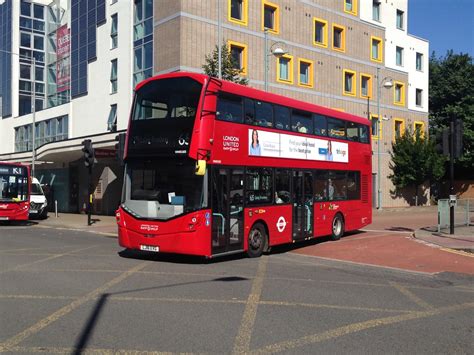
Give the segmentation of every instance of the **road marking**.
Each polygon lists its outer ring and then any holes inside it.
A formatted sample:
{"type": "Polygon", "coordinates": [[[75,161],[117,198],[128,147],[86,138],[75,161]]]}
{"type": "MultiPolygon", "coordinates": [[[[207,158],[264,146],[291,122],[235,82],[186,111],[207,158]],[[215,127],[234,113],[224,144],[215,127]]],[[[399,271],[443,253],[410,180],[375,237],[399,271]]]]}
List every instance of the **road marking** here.
{"type": "Polygon", "coordinates": [[[69,296],[58,296],[38,295],[8,295],[0,294],[0,299],[30,299],[51,300],[67,300],[76,299],[79,297],[69,296]]]}
{"type": "MultiPolygon", "coordinates": [[[[81,354],[88,355],[118,355],[122,354],[145,355],[192,355],[197,353],[183,352],[177,353],[167,352],[139,350],[123,349],[92,348],[88,348],[80,351],[81,354]]],[[[57,347],[21,347],[19,346],[11,348],[11,352],[30,353],[36,353],[59,354],[71,354],[75,353],[78,349],[73,348],[57,347]]]]}
{"type": "Polygon", "coordinates": [[[61,257],[73,254],[77,252],[78,252],[94,248],[97,246],[89,246],[89,247],[77,249],[66,253],[58,254],[53,255],[46,258],[35,261],[30,263],[18,265],[17,266],[10,269],[2,270],[1,269],[0,274],[2,274],[8,272],[15,271],[22,268],[40,263],[51,260],[61,257]]]}
{"type": "Polygon", "coordinates": [[[37,225],[33,227],[48,229],[61,230],[62,230],[78,232],[84,232],[114,237],[118,237],[118,234],[116,233],[102,232],[94,230],[79,229],[75,228],[61,227],[47,226],[41,225],[37,225]]]}
{"type": "Polygon", "coordinates": [[[390,286],[391,285],[401,293],[408,297],[408,298],[414,302],[423,309],[430,310],[434,309],[434,307],[425,301],[423,300],[405,287],[397,283],[393,282],[389,282],[390,286]]]}
{"type": "Polygon", "coordinates": [[[323,304],[299,303],[295,302],[277,301],[260,301],[259,304],[262,305],[270,305],[281,306],[296,307],[319,308],[346,310],[364,311],[377,312],[403,313],[412,313],[415,311],[411,310],[388,309],[380,308],[372,308],[352,306],[343,306],[323,304]]]}
{"type": "Polygon", "coordinates": [[[381,318],[351,324],[329,330],[324,332],[302,337],[298,339],[286,341],[266,346],[262,348],[251,351],[250,354],[269,354],[288,350],[337,338],[346,335],[362,331],[369,329],[408,321],[425,318],[446,313],[468,309],[474,307],[474,303],[464,303],[464,304],[449,306],[431,310],[409,313],[401,315],[381,318]]]}
{"type": "MultiPolygon", "coordinates": [[[[246,304],[248,300],[230,299],[204,299],[182,298],[145,297],[135,297],[113,296],[109,296],[109,300],[113,301],[132,302],[150,302],[191,303],[195,303],[240,304],[246,304]]],[[[401,313],[411,313],[415,311],[411,310],[392,309],[380,308],[375,308],[351,306],[343,306],[323,304],[302,303],[281,301],[259,301],[257,305],[266,305],[288,307],[322,308],[329,309],[333,309],[348,310],[378,312],[401,313]]],[[[38,295],[10,295],[0,294],[0,299],[15,299],[66,300],[77,299],[80,297],[70,296],[60,296],[38,295]]]]}
{"type": "Polygon", "coordinates": [[[213,299],[199,299],[177,298],[162,298],[156,297],[158,298],[149,297],[151,298],[145,297],[128,297],[116,296],[112,296],[108,299],[116,301],[128,301],[151,302],[162,302],[181,303],[179,302],[188,303],[214,303],[237,304],[246,304],[248,300],[229,299],[225,300],[213,299]]]}
{"type": "Polygon", "coordinates": [[[383,230],[378,230],[366,229],[362,229],[359,231],[367,232],[384,233],[390,234],[394,233],[395,234],[407,234],[412,235],[414,232],[414,230],[410,231],[401,231],[383,230]]]}
{"type": "Polygon", "coordinates": [[[49,248],[45,247],[35,248],[28,248],[10,249],[4,249],[0,250],[0,253],[8,253],[22,251],[41,250],[61,249],[64,249],[68,247],[69,246],[63,246],[61,247],[53,247],[49,248]]]}
{"type": "Polygon", "coordinates": [[[136,272],[148,265],[148,262],[144,262],[130,269],[98,288],[79,298],[39,321],[30,327],[1,343],[0,344],[0,352],[5,352],[17,345],[29,337],[37,333],[43,329],[79,307],[89,301],[94,299],[111,287],[121,282],[136,272]]]}
{"type": "Polygon", "coordinates": [[[439,249],[442,250],[446,252],[452,253],[464,256],[474,258],[474,254],[472,253],[465,252],[460,250],[457,250],[443,247],[439,249]]]}
{"type": "MultiPolygon", "coordinates": [[[[421,276],[431,276],[435,275],[440,272],[426,272],[414,270],[404,269],[395,267],[385,266],[374,264],[365,263],[333,258],[305,254],[293,253],[293,255],[297,255],[303,257],[319,259],[325,260],[330,262],[346,264],[361,266],[366,267],[372,267],[382,269],[392,270],[400,272],[413,274],[417,274],[421,276]]],[[[334,266],[333,269],[340,269],[344,270],[342,267],[334,266]]]]}
{"type": "Polygon", "coordinates": [[[250,343],[257,312],[258,305],[263,287],[263,283],[269,257],[265,256],[260,257],[256,276],[252,284],[252,288],[248,298],[238,333],[234,343],[233,354],[238,354],[247,353],[250,348],[250,343]]]}

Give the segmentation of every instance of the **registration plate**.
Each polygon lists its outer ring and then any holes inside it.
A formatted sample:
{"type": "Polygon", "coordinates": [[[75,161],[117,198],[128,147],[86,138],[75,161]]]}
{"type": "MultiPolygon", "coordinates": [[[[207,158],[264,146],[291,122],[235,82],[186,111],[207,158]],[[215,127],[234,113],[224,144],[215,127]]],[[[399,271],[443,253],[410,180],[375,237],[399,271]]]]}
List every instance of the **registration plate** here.
{"type": "Polygon", "coordinates": [[[140,246],[140,250],[146,251],[159,252],[159,247],[157,246],[141,245],[140,246]]]}
{"type": "Polygon", "coordinates": [[[38,213],[38,211],[36,210],[29,210],[29,213],[33,214],[34,213],[38,213]]]}
{"type": "Polygon", "coordinates": [[[9,217],[6,217],[2,216],[1,215],[0,220],[9,220],[9,217]]]}

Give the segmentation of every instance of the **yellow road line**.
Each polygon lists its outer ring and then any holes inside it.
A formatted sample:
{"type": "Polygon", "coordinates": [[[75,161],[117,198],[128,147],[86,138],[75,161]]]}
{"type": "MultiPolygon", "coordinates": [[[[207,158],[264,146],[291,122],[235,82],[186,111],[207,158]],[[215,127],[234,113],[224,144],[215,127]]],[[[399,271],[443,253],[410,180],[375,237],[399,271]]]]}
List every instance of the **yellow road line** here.
{"type": "Polygon", "coordinates": [[[0,274],[12,271],[15,271],[22,268],[40,263],[51,260],[61,257],[73,254],[77,252],[78,252],[90,249],[95,247],[97,246],[89,246],[89,247],[77,249],[66,253],[58,254],[53,255],[43,259],[37,260],[33,262],[25,264],[18,265],[15,267],[8,269],[4,270],[0,270],[0,274]]]}
{"type": "Polygon", "coordinates": [[[434,307],[427,302],[423,300],[405,287],[399,284],[394,282],[390,282],[391,285],[401,293],[406,296],[415,303],[422,308],[428,310],[434,309],[434,307]]]}
{"type": "Polygon", "coordinates": [[[136,272],[144,268],[149,262],[144,262],[130,269],[98,288],[79,298],[39,321],[30,327],[1,343],[0,344],[0,352],[8,351],[11,348],[17,345],[32,335],[37,333],[48,326],[87,302],[94,299],[111,287],[121,282],[136,272]]]}
{"type": "MultiPolygon", "coordinates": [[[[123,354],[132,355],[185,355],[192,355],[196,353],[183,352],[177,353],[170,352],[150,351],[137,350],[121,349],[110,349],[90,348],[86,348],[88,349],[81,350],[81,354],[88,355],[119,355],[123,354]]],[[[11,348],[11,352],[30,353],[36,353],[59,354],[70,354],[75,353],[76,349],[72,348],[56,347],[15,347],[11,348]]]]}
{"type": "MultiPolygon", "coordinates": [[[[113,296],[109,296],[109,300],[113,301],[134,302],[159,302],[182,303],[211,303],[234,304],[246,304],[248,300],[230,299],[203,299],[181,298],[149,297],[135,297],[113,296]]],[[[415,312],[412,310],[405,310],[395,309],[377,308],[350,306],[343,306],[323,304],[304,303],[280,301],[259,301],[257,305],[267,305],[287,307],[325,308],[332,309],[362,311],[398,313],[408,313],[415,312]]],[[[68,296],[33,295],[10,295],[0,294],[0,299],[23,299],[56,300],[64,300],[77,299],[80,297],[68,296]]]]}
{"type": "Polygon", "coordinates": [[[382,308],[371,308],[365,307],[347,306],[343,306],[323,304],[301,303],[294,302],[278,301],[260,301],[259,304],[262,305],[271,305],[280,306],[297,307],[320,308],[347,310],[378,312],[403,313],[412,313],[415,311],[411,310],[388,309],[382,308]]]}
{"type": "Polygon", "coordinates": [[[30,299],[37,300],[35,299],[46,300],[67,300],[76,299],[79,297],[69,296],[59,296],[39,295],[8,295],[0,294],[0,299],[30,299]]]}
{"type": "Polygon", "coordinates": [[[291,350],[299,347],[313,344],[341,337],[342,336],[374,328],[399,323],[412,320],[425,318],[446,313],[468,309],[474,307],[474,303],[466,303],[463,304],[439,308],[431,310],[409,313],[401,315],[375,319],[351,324],[329,330],[324,332],[302,337],[298,339],[286,341],[266,346],[262,348],[251,351],[250,354],[267,354],[291,350]]]}
{"type": "Polygon", "coordinates": [[[473,258],[474,258],[474,254],[472,253],[464,252],[464,251],[447,248],[440,248],[440,250],[451,253],[468,257],[473,258]]]}
{"type": "Polygon", "coordinates": [[[8,249],[1,249],[0,252],[1,254],[6,253],[8,254],[12,252],[24,251],[39,250],[44,250],[49,251],[52,249],[64,249],[68,247],[69,246],[61,246],[59,247],[46,247],[30,248],[26,248],[8,249]]]}
{"type": "Polygon", "coordinates": [[[248,298],[242,319],[237,336],[234,342],[233,350],[233,354],[238,354],[247,353],[250,348],[250,343],[257,312],[258,305],[263,287],[263,283],[269,257],[265,256],[260,257],[256,276],[252,284],[252,288],[248,298]]]}

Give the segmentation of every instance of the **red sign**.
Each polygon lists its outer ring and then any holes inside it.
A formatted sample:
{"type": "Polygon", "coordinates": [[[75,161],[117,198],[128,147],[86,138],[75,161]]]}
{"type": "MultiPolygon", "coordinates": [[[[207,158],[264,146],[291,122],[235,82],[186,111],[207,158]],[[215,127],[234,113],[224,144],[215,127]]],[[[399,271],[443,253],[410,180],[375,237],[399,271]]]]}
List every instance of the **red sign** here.
{"type": "Polygon", "coordinates": [[[57,29],[56,35],[57,39],[56,38],[57,51],[56,53],[57,57],[56,70],[57,88],[57,92],[62,92],[68,90],[70,87],[70,32],[66,24],[57,29]]]}
{"type": "Polygon", "coordinates": [[[97,158],[112,158],[116,156],[116,150],[99,148],[95,148],[94,150],[96,159],[97,158]]]}

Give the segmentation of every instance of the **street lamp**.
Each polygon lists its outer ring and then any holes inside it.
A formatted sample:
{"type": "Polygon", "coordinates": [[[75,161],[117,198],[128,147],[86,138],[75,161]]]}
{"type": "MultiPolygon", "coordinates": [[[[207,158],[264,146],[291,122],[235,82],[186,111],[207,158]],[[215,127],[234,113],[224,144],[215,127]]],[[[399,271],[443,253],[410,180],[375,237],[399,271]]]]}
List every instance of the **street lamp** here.
{"type": "Polygon", "coordinates": [[[381,136],[380,131],[381,127],[380,125],[381,121],[380,110],[380,104],[381,88],[382,86],[387,89],[393,88],[393,79],[389,77],[383,78],[381,82],[379,78],[380,70],[377,66],[377,134],[378,138],[377,149],[377,186],[377,209],[382,210],[381,197],[381,154],[380,150],[381,142],[381,136]]]}
{"type": "Polygon", "coordinates": [[[268,57],[272,55],[279,58],[290,52],[284,50],[279,46],[281,45],[285,46],[286,44],[283,42],[278,41],[273,43],[268,50],[268,28],[265,28],[264,31],[264,90],[268,92],[268,72],[269,68],[268,57]]]}
{"type": "Polygon", "coordinates": [[[35,128],[36,118],[35,120],[36,108],[36,94],[35,96],[36,88],[36,59],[34,55],[30,58],[21,54],[0,49],[0,51],[7,54],[16,55],[20,58],[23,58],[31,61],[33,69],[32,72],[32,96],[31,94],[32,102],[31,108],[32,114],[32,155],[31,174],[34,178],[35,174],[35,164],[36,156],[35,152],[36,148],[35,143],[36,136],[35,128]]]}

